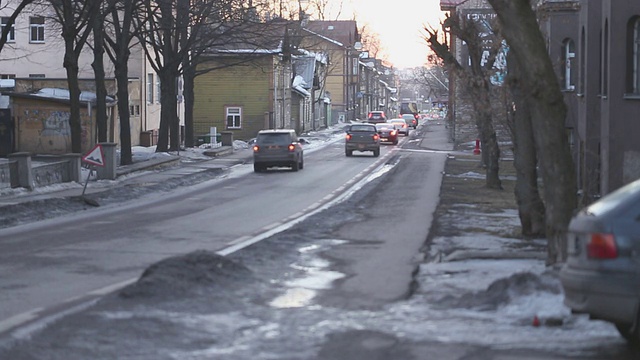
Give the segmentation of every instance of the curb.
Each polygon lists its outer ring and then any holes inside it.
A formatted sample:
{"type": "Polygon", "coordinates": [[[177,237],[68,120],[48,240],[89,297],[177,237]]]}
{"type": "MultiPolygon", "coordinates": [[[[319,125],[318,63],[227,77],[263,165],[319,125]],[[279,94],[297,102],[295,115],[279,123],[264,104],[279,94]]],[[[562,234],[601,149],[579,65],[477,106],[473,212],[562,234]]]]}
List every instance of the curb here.
{"type": "Polygon", "coordinates": [[[179,164],[182,159],[178,156],[169,156],[171,157],[149,159],[144,161],[128,165],[121,166],[117,167],[116,172],[116,177],[126,175],[142,170],[149,170],[162,168],[179,164]]]}

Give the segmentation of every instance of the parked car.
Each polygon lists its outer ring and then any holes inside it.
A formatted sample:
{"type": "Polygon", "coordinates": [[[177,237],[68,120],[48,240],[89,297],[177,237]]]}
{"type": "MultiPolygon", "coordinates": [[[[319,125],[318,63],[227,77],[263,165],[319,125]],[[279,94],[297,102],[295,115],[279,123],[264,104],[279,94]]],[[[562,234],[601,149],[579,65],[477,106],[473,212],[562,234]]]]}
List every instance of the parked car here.
{"type": "Polygon", "coordinates": [[[294,172],[304,168],[303,146],[302,148],[303,139],[298,139],[295,130],[289,129],[273,129],[271,130],[263,130],[259,131],[253,145],[254,172],[259,172],[264,171],[270,167],[290,167],[294,172]]]}
{"type": "Polygon", "coordinates": [[[388,119],[387,118],[384,112],[385,111],[371,111],[370,113],[369,111],[367,118],[367,122],[372,123],[379,123],[384,122],[388,119]]]}
{"type": "Polygon", "coordinates": [[[379,135],[380,135],[380,142],[388,142],[397,145],[398,143],[398,131],[393,123],[377,123],[375,125],[379,135]]]}
{"type": "Polygon", "coordinates": [[[406,120],[401,118],[395,118],[387,121],[387,123],[391,123],[391,124],[395,125],[399,132],[400,133],[404,134],[404,136],[408,136],[409,134],[410,129],[408,124],[406,120]]]}
{"type": "Polygon", "coordinates": [[[567,242],[568,257],[560,272],[560,278],[564,291],[564,302],[574,313],[586,313],[593,319],[603,320],[612,323],[623,337],[635,345],[640,344],[640,261],[640,180],[637,180],[609,194],[582,210],[573,217],[568,227],[567,242]]]}
{"type": "Polygon", "coordinates": [[[415,129],[416,129],[418,124],[418,120],[417,115],[409,114],[403,114],[402,113],[401,118],[405,119],[408,125],[409,126],[414,128],[415,129]]]}
{"type": "Polygon", "coordinates": [[[378,157],[380,153],[380,135],[379,135],[375,125],[371,124],[353,124],[347,126],[345,129],[346,133],[345,142],[345,152],[346,156],[352,156],[354,151],[358,151],[362,152],[367,151],[372,151],[374,157],[378,157]]]}

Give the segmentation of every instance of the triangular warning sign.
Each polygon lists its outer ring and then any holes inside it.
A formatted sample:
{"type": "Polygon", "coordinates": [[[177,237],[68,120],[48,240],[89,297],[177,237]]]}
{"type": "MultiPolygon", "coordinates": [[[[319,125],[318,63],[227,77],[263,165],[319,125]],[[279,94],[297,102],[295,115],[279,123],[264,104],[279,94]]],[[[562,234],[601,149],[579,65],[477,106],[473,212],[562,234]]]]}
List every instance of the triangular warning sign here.
{"type": "Polygon", "coordinates": [[[102,145],[98,144],[87,154],[82,158],[82,160],[88,163],[98,166],[105,166],[102,145]]]}

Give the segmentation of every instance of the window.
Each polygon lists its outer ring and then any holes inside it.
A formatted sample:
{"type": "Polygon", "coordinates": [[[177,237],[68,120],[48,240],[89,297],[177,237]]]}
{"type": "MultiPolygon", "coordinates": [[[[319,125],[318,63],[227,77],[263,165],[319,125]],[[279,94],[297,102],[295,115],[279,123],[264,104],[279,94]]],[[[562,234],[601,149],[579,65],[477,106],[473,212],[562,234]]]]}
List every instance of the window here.
{"type": "Polygon", "coordinates": [[[154,99],[154,95],[153,78],[153,73],[149,73],[147,76],[147,103],[153,103],[154,99]]]}
{"type": "Polygon", "coordinates": [[[29,74],[28,77],[31,78],[44,78],[46,77],[45,74],[29,74]]]}
{"type": "Polygon", "coordinates": [[[575,56],[575,46],[573,40],[567,38],[563,43],[563,70],[562,74],[563,80],[563,86],[564,90],[574,90],[575,86],[573,76],[572,69],[574,66],[575,56]]]}
{"type": "Polygon", "coordinates": [[[156,77],[156,102],[158,102],[158,104],[161,100],[161,82],[159,77],[156,77]]]}
{"type": "Polygon", "coordinates": [[[140,105],[130,105],[129,107],[130,117],[139,116],[140,114],[140,105]]]}
{"type": "MultiPolygon", "coordinates": [[[[13,24],[12,24],[7,37],[7,42],[15,42],[15,29],[13,24]]],[[[9,22],[10,17],[3,17],[2,16],[0,30],[2,33],[9,22]]]]}
{"type": "Polygon", "coordinates": [[[640,17],[636,17],[636,18],[632,20],[632,27],[631,25],[632,32],[630,37],[631,41],[629,48],[631,56],[630,57],[631,60],[630,69],[631,76],[629,77],[631,80],[630,92],[635,95],[640,95],[640,17]]]}
{"type": "Polygon", "coordinates": [[[0,79],[15,79],[16,75],[14,74],[0,74],[0,79]]]}
{"type": "Polygon", "coordinates": [[[44,43],[45,38],[44,37],[44,17],[30,17],[30,43],[44,43]]]}
{"type": "Polygon", "coordinates": [[[242,109],[239,107],[227,107],[226,110],[226,125],[227,129],[237,129],[241,128],[241,123],[242,109]]]}

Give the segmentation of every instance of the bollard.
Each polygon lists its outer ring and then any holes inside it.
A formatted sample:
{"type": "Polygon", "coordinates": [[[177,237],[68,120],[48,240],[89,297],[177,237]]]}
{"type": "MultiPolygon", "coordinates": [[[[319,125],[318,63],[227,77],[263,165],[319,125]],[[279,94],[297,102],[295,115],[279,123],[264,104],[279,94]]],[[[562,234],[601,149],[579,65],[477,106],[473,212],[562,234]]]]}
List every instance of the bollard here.
{"type": "Polygon", "coordinates": [[[475,146],[474,152],[473,150],[474,155],[479,155],[481,153],[480,146],[480,140],[478,139],[476,139],[475,146]]]}

